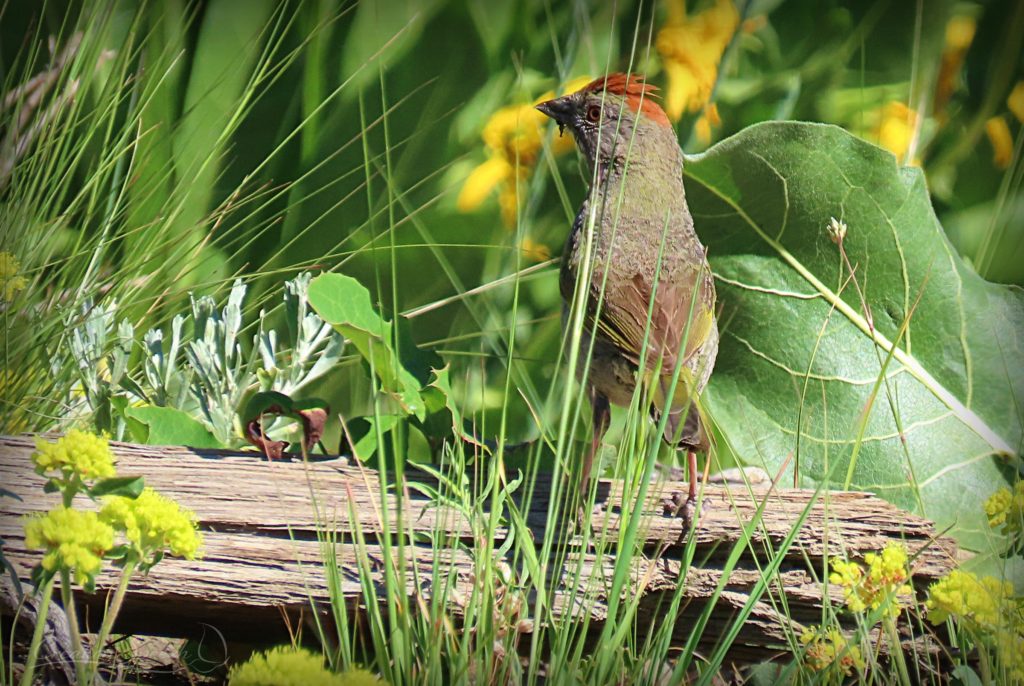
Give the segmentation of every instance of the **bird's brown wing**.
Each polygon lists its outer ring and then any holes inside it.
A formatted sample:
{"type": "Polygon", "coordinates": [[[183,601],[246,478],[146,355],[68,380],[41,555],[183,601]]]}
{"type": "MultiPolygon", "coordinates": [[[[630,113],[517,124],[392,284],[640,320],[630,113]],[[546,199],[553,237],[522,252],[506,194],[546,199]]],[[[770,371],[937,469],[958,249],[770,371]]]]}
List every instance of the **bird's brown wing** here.
{"type": "Polygon", "coordinates": [[[653,307],[651,302],[652,280],[642,274],[637,274],[613,288],[606,289],[605,301],[597,317],[597,332],[610,342],[627,358],[639,366],[646,332],[650,323],[647,344],[646,367],[651,370],[660,363],[662,374],[672,374],[681,352],[683,365],[705,344],[713,327],[714,288],[707,264],[685,267],[658,284],[654,297],[653,307]]]}

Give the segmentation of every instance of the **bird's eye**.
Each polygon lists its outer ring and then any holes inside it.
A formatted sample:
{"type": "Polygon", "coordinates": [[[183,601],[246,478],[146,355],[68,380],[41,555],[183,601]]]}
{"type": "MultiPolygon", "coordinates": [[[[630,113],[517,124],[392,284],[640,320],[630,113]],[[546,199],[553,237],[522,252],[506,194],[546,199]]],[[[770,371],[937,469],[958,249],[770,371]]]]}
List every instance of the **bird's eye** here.
{"type": "Polygon", "coordinates": [[[588,109],[586,115],[587,120],[593,123],[597,123],[600,119],[601,111],[601,107],[597,105],[591,105],[588,109]]]}

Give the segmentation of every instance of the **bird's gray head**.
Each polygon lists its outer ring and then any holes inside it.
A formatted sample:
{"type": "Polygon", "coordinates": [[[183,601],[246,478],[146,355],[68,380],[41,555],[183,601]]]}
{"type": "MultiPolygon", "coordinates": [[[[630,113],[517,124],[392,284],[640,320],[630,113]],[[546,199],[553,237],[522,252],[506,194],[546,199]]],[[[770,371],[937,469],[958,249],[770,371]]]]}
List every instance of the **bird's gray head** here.
{"type": "Polygon", "coordinates": [[[677,150],[678,144],[668,117],[654,99],[656,87],[646,84],[640,76],[616,73],[595,80],[576,92],[541,103],[535,107],[556,122],[561,132],[568,128],[574,137],[582,155],[592,170],[595,163],[603,170],[624,159],[628,151],[632,149],[631,159],[644,155],[648,144],[662,144],[670,141],[677,150]]]}

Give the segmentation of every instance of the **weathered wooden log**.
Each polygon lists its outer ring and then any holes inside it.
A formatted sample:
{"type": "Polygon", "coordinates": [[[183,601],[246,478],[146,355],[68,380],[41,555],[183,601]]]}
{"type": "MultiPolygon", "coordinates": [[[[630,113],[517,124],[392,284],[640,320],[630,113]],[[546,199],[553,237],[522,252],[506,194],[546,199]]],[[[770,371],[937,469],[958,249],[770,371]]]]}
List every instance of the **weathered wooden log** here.
{"type": "MultiPolygon", "coordinates": [[[[269,462],[254,453],[112,443],[120,475],[144,475],[146,483],[195,511],[205,535],[205,557],[194,562],[167,557],[150,575],[133,581],[116,627],[116,632],[193,637],[213,627],[227,638],[246,641],[283,640],[288,624],[330,601],[323,560],[329,549],[336,557],[340,573],[340,593],[353,614],[366,603],[360,574],[369,573],[383,600],[385,553],[380,536],[383,512],[395,523],[399,511],[392,491],[382,497],[377,473],[342,458],[269,462]],[[352,535],[357,530],[365,540],[360,545],[352,535]]],[[[914,583],[920,588],[955,567],[958,550],[951,539],[937,535],[931,523],[864,492],[815,493],[809,490],[707,486],[703,494],[709,505],[696,532],[693,563],[686,569],[681,561],[683,520],[663,511],[664,494],[684,490],[685,484],[671,481],[653,484],[644,503],[643,552],[634,557],[629,598],[639,598],[639,620],[653,622],[663,615],[680,583],[685,584],[673,641],[681,645],[721,581],[724,560],[737,544],[744,548],[711,613],[703,648],[713,647],[718,627],[726,627],[747,603],[767,564],[781,555],[780,565],[729,652],[734,661],[761,660],[783,650],[800,623],[819,623],[824,592],[819,579],[826,555],[860,556],[898,539],[913,556],[914,583]],[[797,534],[785,551],[779,548],[803,516],[797,534]],[[785,594],[785,615],[773,600],[785,594]]],[[[415,543],[406,544],[405,590],[413,598],[442,601],[454,620],[473,591],[479,546],[473,522],[455,508],[440,504],[409,488],[403,503],[403,525],[415,543]],[[442,598],[429,586],[438,565],[449,581],[442,598]],[[449,540],[435,549],[423,540],[449,540]]],[[[557,548],[552,562],[549,604],[556,616],[590,617],[590,631],[599,632],[607,613],[607,590],[615,563],[614,543],[634,503],[624,498],[621,482],[600,482],[593,528],[607,545],[585,549],[557,548]]],[[[25,580],[40,554],[24,547],[21,515],[46,510],[56,503],[30,465],[33,437],[0,437],[0,483],[22,499],[0,498],[0,530],[6,556],[25,580]]],[[[553,482],[540,474],[523,515],[535,541],[543,540],[553,482]]],[[[96,624],[116,577],[110,570],[100,575],[95,595],[77,594],[90,624],[96,624]]],[[[412,471],[406,476],[436,487],[432,477],[412,471]]],[[[524,617],[533,609],[536,594],[522,602],[524,617]]],[[[831,587],[832,602],[842,602],[839,589],[831,587]]],[[[521,622],[519,630],[537,629],[537,623],[521,622]]]]}

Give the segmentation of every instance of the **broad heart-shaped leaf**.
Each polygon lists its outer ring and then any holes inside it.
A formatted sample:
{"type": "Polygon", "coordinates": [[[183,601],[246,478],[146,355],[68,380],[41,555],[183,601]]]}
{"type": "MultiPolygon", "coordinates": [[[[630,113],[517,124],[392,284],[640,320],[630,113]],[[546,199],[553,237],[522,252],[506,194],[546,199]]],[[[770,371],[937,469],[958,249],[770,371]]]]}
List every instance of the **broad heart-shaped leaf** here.
{"type": "MultiPolygon", "coordinates": [[[[1020,290],[986,282],[960,261],[934,215],[921,170],[898,167],[892,155],[833,126],[789,122],[755,125],[687,162],[685,170],[687,193],[697,230],[707,246],[718,289],[722,338],[717,364],[705,396],[710,412],[740,458],[776,473],[788,456],[798,459],[801,484],[814,485],[830,475],[828,487],[870,490],[895,504],[950,526],[966,548],[983,549],[989,532],[982,506],[983,500],[1013,477],[1021,444],[1024,399],[1024,299],[1020,290]],[[826,227],[833,216],[849,225],[843,242],[875,326],[872,332],[858,292],[826,227]],[[894,340],[899,341],[873,403],[868,403],[894,340]],[[909,315],[910,321],[902,338],[899,327],[909,315]]],[[[796,460],[791,460],[781,483],[791,484],[796,460]]]]}
{"type": "Polygon", "coordinates": [[[126,407],[123,411],[132,440],[150,445],[182,445],[197,448],[220,448],[224,447],[203,424],[188,414],[176,408],[147,405],[136,407],[126,407]]]}
{"type": "Polygon", "coordinates": [[[392,394],[407,412],[414,415],[420,420],[424,419],[425,406],[420,394],[420,383],[402,364],[392,347],[392,323],[383,319],[372,307],[369,291],[356,280],[342,274],[326,273],[318,276],[311,281],[308,288],[308,301],[320,317],[348,339],[372,366],[384,390],[392,394]]]}

